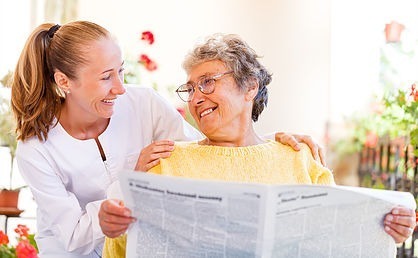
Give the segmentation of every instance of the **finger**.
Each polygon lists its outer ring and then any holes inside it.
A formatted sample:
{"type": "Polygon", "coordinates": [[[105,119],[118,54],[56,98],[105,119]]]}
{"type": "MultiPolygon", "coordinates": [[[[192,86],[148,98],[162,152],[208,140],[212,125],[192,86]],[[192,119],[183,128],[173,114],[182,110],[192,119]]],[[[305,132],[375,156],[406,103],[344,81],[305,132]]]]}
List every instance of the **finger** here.
{"type": "Polygon", "coordinates": [[[326,167],[325,152],[323,148],[321,146],[319,149],[319,155],[321,164],[325,167],[326,167]]]}
{"type": "Polygon", "coordinates": [[[286,134],[284,134],[279,138],[279,142],[283,144],[287,145],[291,147],[296,151],[299,151],[300,149],[300,147],[297,140],[294,136],[286,134]]]}
{"type": "Polygon", "coordinates": [[[153,148],[149,151],[152,153],[153,153],[170,152],[174,150],[174,145],[169,145],[165,144],[163,145],[153,146],[153,148]]]}
{"type": "Polygon", "coordinates": [[[387,224],[384,228],[385,231],[394,239],[396,243],[400,243],[404,242],[407,238],[396,231],[391,227],[388,225],[387,224]]]}
{"type": "Polygon", "coordinates": [[[167,157],[171,156],[171,151],[166,152],[154,153],[149,156],[149,162],[153,161],[157,159],[163,158],[167,158],[167,157]]]}
{"type": "Polygon", "coordinates": [[[321,160],[319,152],[319,147],[313,140],[310,136],[302,135],[299,140],[304,143],[307,144],[311,151],[313,158],[317,161],[322,163],[321,160]]]}
{"type": "Polygon", "coordinates": [[[402,215],[406,216],[415,217],[416,215],[415,211],[406,207],[402,206],[398,206],[394,208],[393,208],[391,212],[392,214],[397,215],[402,215]]]}
{"type": "Polygon", "coordinates": [[[174,146],[174,141],[166,139],[165,140],[161,140],[155,141],[152,143],[157,146],[163,145],[167,145],[174,146]]]}
{"type": "Polygon", "coordinates": [[[131,217],[131,212],[128,208],[124,206],[123,201],[115,199],[109,199],[104,201],[103,201],[102,205],[101,205],[104,212],[108,214],[119,216],[131,217]]]}
{"type": "Polygon", "coordinates": [[[397,224],[411,228],[415,228],[416,224],[416,222],[415,217],[410,216],[398,215],[389,214],[385,217],[385,221],[393,224],[397,224]]]}
{"type": "Polygon", "coordinates": [[[158,160],[155,160],[147,164],[146,165],[145,167],[146,171],[147,171],[154,167],[160,163],[160,159],[156,159],[158,160]]]}
{"type": "Polygon", "coordinates": [[[113,238],[118,237],[124,234],[128,228],[127,226],[126,228],[125,228],[118,230],[113,231],[103,232],[107,237],[113,238]]]}

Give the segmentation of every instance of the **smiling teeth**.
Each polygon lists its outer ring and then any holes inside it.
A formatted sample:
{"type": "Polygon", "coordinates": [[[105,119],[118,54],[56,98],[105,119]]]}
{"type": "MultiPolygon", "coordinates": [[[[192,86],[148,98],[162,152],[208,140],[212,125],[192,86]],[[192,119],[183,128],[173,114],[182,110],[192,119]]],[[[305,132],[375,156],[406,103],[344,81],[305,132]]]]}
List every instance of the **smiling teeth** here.
{"type": "Polygon", "coordinates": [[[207,115],[213,112],[213,109],[209,109],[205,110],[205,111],[201,113],[200,117],[206,116],[207,115]]]}
{"type": "Polygon", "coordinates": [[[103,102],[108,103],[113,103],[114,102],[114,98],[113,100],[103,100],[103,102]]]}

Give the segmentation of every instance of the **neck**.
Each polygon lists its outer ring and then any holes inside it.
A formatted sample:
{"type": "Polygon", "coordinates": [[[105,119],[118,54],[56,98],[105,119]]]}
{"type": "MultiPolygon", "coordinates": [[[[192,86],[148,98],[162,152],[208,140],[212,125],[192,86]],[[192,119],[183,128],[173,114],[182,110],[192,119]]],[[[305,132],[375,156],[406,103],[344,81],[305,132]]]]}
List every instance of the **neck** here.
{"type": "Polygon", "coordinates": [[[102,118],[83,116],[81,112],[77,112],[77,114],[69,109],[68,106],[64,105],[61,111],[60,117],[59,118],[59,122],[66,131],[69,134],[73,137],[80,140],[97,139],[99,135],[103,133],[109,124],[110,118],[102,118]]]}
{"type": "Polygon", "coordinates": [[[206,138],[199,142],[200,145],[208,145],[228,147],[243,147],[260,144],[266,142],[261,137],[257,135],[251,125],[245,130],[233,130],[237,133],[234,135],[214,136],[206,135],[206,138]]]}

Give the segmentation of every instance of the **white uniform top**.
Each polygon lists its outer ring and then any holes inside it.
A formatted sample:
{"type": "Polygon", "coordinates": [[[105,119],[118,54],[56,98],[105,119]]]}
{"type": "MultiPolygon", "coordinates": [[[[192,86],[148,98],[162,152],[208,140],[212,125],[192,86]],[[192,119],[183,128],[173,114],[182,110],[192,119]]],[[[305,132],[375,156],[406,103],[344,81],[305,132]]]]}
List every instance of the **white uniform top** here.
{"type": "Polygon", "coordinates": [[[78,140],[69,135],[59,123],[54,127],[50,129],[47,141],[43,142],[34,137],[24,142],[19,141],[16,156],[19,170],[31,190],[37,204],[37,225],[38,231],[36,239],[40,252],[40,257],[100,257],[104,238],[98,220],[98,212],[101,202],[106,196],[106,191],[109,185],[117,179],[117,174],[123,169],[134,169],[137,159],[142,148],[159,139],[184,140],[193,140],[201,138],[201,134],[186,122],[177,111],[165,100],[150,88],[127,86],[127,91],[115,101],[114,113],[106,130],[98,137],[107,159],[103,161],[97,145],[94,139],[84,140],[78,140]]]}

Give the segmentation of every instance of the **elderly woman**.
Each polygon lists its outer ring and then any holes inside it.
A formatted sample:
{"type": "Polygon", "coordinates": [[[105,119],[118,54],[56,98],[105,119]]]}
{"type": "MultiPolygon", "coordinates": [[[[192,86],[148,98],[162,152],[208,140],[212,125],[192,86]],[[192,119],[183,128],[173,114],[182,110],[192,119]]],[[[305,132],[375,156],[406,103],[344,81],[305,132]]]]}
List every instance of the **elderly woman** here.
{"type": "MultiPolygon", "coordinates": [[[[330,170],[324,167],[312,157],[308,147],[304,145],[301,151],[297,152],[288,146],[272,141],[263,139],[255,132],[253,125],[263,110],[268,101],[267,86],[271,80],[271,76],[263,65],[259,63],[257,54],[245,42],[235,35],[216,35],[211,37],[204,43],[196,47],[187,57],[183,65],[188,75],[188,82],[180,86],[176,91],[181,99],[188,103],[188,107],[199,128],[206,137],[202,140],[197,142],[176,143],[174,151],[169,155],[170,151],[173,147],[173,143],[169,141],[154,142],[143,150],[137,169],[145,170],[159,162],[157,166],[153,167],[149,171],[157,174],[205,179],[276,184],[334,184],[333,176],[330,170]]],[[[112,257],[124,256],[125,237],[106,240],[105,249],[105,255],[112,257]]],[[[409,231],[404,234],[404,240],[410,235],[409,231]]],[[[392,224],[393,230],[399,230],[392,224]]],[[[105,233],[107,229],[102,227],[105,233]]],[[[406,223],[405,227],[411,226],[406,223]]]]}

